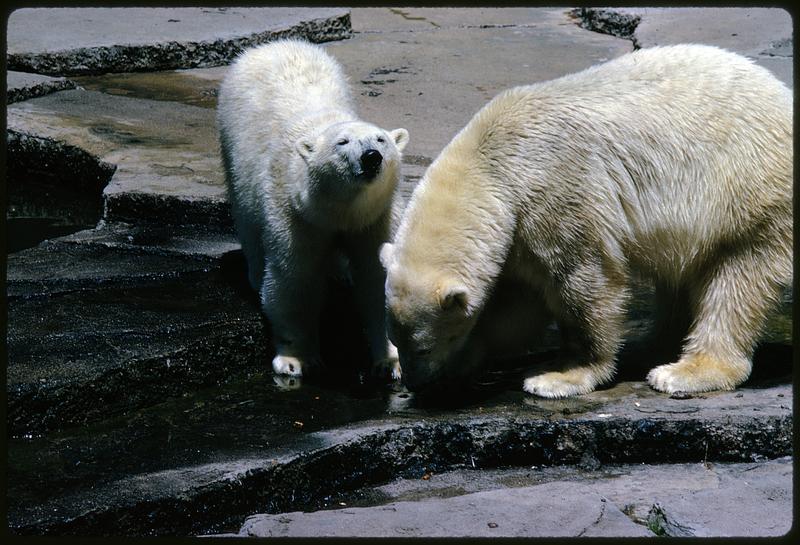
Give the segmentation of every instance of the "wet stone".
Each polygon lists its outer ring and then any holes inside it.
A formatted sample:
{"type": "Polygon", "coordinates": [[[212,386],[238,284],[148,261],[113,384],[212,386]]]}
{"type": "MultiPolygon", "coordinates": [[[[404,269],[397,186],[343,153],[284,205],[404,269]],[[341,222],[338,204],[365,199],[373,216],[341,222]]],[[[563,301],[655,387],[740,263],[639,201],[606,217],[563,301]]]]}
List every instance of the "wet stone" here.
{"type": "Polygon", "coordinates": [[[81,148],[52,139],[10,130],[7,133],[7,148],[6,175],[8,202],[6,214],[8,233],[8,252],[15,252],[30,247],[47,238],[52,238],[94,226],[101,217],[103,204],[102,192],[116,170],[115,166],[105,162],[81,148]]]}
{"type": "Polygon", "coordinates": [[[157,101],[125,97],[84,90],[72,90],[11,105],[8,114],[8,126],[10,130],[61,142],[65,146],[82,149],[105,164],[114,165],[116,169],[103,191],[104,219],[111,221],[155,221],[174,225],[191,224],[229,227],[231,222],[221,169],[213,110],[175,102],[157,101]]]}
{"type": "MultiPolygon", "coordinates": [[[[265,328],[256,305],[225,277],[225,270],[209,267],[208,262],[143,254],[126,254],[122,250],[73,247],[70,251],[58,250],[59,264],[67,270],[70,264],[81,273],[62,280],[38,280],[34,277],[12,279],[8,307],[8,432],[16,435],[81,424],[149,404],[262,367],[267,347],[265,328]],[[114,259],[112,267],[105,259],[114,259]]],[[[11,268],[25,258],[47,270],[48,249],[45,245],[10,261],[11,268]]]]}

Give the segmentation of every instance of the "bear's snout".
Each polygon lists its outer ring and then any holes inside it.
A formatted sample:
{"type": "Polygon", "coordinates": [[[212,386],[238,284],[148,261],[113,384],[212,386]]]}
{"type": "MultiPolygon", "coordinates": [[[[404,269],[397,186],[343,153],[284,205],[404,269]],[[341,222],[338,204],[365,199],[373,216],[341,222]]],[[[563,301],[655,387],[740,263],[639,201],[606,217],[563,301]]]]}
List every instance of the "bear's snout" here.
{"type": "Polygon", "coordinates": [[[439,374],[434,371],[434,367],[431,362],[413,360],[406,358],[400,352],[400,365],[402,369],[402,382],[410,392],[419,392],[423,391],[436,383],[439,374]]]}
{"type": "Polygon", "coordinates": [[[371,178],[375,176],[379,169],[383,158],[380,152],[374,149],[369,149],[362,154],[361,157],[362,171],[366,177],[371,178]]]}

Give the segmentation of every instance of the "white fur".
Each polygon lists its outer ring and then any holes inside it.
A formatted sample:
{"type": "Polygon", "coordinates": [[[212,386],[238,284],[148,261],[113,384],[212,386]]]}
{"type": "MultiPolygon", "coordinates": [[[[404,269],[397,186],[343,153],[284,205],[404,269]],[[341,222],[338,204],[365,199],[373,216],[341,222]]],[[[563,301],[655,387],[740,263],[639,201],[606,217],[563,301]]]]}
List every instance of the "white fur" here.
{"type": "Polygon", "coordinates": [[[531,306],[529,313],[553,312],[565,337],[565,360],[525,380],[524,390],[544,397],[561,397],[587,392],[613,377],[615,357],[621,338],[629,272],[635,270],[653,279],[662,301],[685,289],[694,318],[680,361],[653,369],[647,378],[652,386],[665,392],[731,389],[749,377],[752,351],[765,317],[780,288],[791,280],[793,141],[791,92],[767,71],[738,55],[711,46],[681,45],[642,50],[560,79],[504,91],[478,112],[430,166],[407,206],[394,246],[382,247],[381,258],[388,271],[387,294],[392,339],[397,343],[405,380],[422,385],[454,370],[467,355],[464,349],[483,333],[476,326],[500,278],[512,278],[543,297],[545,308],[531,306]],[[449,304],[448,293],[460,293],[458,305],[449,304]]]}
{"type": "Polygon", "coordinates": [[[384,274],[378,262],[378,246],[389,238],[391,201],[400,173],[401,152],[409,138],[405,128],[388,132],[358,119],[343,70],[322,48],[298,40],[284,40],[253,48],[242,54],[230,68],[219,90],[218,113],[221,149],[236,230],[248,263],[250,284],[260,293],[262,308],[271,322],[277,354],[272,364],[276,374],[299,375],[319,358],[318,329],[325,279],[339,249],[347,254],[375,365],[386,366],[386,359],[394,361],[385,335],[383,290],[384,274]],[[368,182],[361,155],[371,148],[382,153],[379,173],[368,182]]]}

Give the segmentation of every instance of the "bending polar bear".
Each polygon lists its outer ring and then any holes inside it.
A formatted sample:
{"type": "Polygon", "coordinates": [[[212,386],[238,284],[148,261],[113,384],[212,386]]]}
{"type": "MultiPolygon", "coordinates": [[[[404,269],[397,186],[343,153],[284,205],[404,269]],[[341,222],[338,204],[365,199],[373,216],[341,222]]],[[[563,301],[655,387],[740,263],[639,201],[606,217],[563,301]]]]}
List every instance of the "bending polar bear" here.
{"type": "Polygon", "coordinates": [[[405,128],[388,132],[358,119],[343,71],[320,47],[296,40],[285,40],[249,49],[234,62],[221,85],[218,103],[218,123],[224,168],[236,231],[248,263],[250,284],[260,295],[262,307],[271,324],[276,351],[272,364],[277,374],[300,375],[319,360],[319,322],[326,278],[340,250],[346,253],[374,364],[378,369],[389,367],[399,377],[396,349],[388,343],[385,330],[384,272],[378,260],[379,246],[390,238],[391,203],[400,174],[401,151],[409,140],[405,128]]]}
{"type": "MultiPolygon", "coordinates": [[[[428,169],[406,208],[394,245],[382,247],[381,258],[386,268],[390,337],[398,348],[405,383],[415,390],[479,362],[470,353],[491,325],[479,318],[495,290],[514,284],[541,296],[546,311],[554,315],[565,339],[563,361],[525,380],[524,390],[553,399],[588,392],[613,377],[615,356],[621,341],[629,271],[637,271],[655,280],[658,302],[672,302],[678,293],[686,293],[693,318],[679,361],[652,369],[647,378],[651,386],[664,392],[732,389],[750,376],[752,351],[769,308],[791,276],[793,140],[791,92],[770,73],[738,55],[710,46],[682,45],[641,50],[570,76],[504,91],[478,112],[428,169]]],[[[515,325],[522,335],[530,331],[523,322],[515,325]]],[[[527,311],[539,320],[536,304],[527,311]]]]}

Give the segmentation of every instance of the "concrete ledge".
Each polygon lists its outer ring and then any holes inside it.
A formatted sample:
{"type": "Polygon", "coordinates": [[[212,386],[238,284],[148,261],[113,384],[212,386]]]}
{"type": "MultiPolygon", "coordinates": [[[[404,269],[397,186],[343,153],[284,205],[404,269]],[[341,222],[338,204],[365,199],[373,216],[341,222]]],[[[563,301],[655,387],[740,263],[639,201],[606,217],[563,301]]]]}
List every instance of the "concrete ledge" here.
{"type": "Polygon", "coordinates": [[[322,42],[347,38],[351,32],[349,11],[345,9],[301,8],[31,8],[14,11],[8,20],[8,69],[54,75],[71,75],[205,67],[227,64],[245,48],[284,37],[301,37],[313,42],[322,42]],[[81,37],[76,45],[75,37],[81,37]]]}
{"type": "Polygon", "coordinates": [[[65,78],[55,78],[34,74],[29,74],[20,72],[10,71],[7,74],[7,104],[41,96],[62,90],[75,88],[75,83],[65,78]]]}

